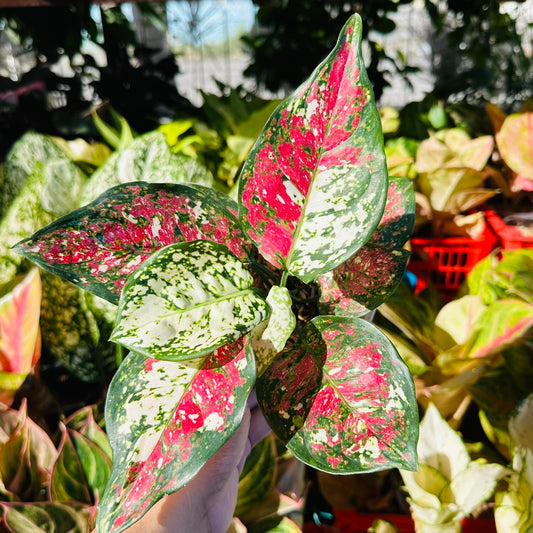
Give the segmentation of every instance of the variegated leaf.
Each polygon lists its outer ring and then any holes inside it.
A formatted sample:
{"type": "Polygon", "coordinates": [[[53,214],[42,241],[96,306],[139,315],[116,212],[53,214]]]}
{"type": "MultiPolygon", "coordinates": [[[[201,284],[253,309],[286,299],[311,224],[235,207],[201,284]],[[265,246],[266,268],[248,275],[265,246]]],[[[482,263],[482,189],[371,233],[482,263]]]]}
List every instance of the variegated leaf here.
{"type": "Polygon", "coordinates": [[[41,300],[41,281],[38,268],[33,268],[9,293],[0,298],[0,371],[27,375],[40,356],[40,344],[39,323],[41,300]]]}
{"type": "Polygon", "coordinates": [[[79,432],[61,425],[62,437],[59,449],[59,456],[54,467],[50,484],[50,494],[52,501],[65,502],[75,501],[90,505],[96,503],[102,495],[108,480],[111,469],[111,458],[96,444],[79,432]]]}
{"type": "Polygon", "coordinates": [[[300,460],[320,470],[339,473],[367,472],[394,467],[416,469],[416,444],[418,432],[418,415],[413,383],[410,373],[391,343],[375,326],[363,320],[345,317],[319,317],[315,318],[302,333],[301,340],[280,354],[257,383],[258,400],[267,420],[277,435],[300,460]]]}
{"type": "Polygon", "coordinates": [[[402,248],[414,229],[415,215],[415,198],[411,181],[406,178],[395,177],[390,179],[385,211],[378,227],[367,244],[338,268],[321,276],[318,281],[321,289],[319,308],[322,313],[349,316],[358,316],[378,307],[392,294],[402,279],[410,254],[402,248]]]}
{"type": "Polygon", "coordinates": [[[72,282],[93,293],[112,302],[117,303],[127,276],[146,260],[152,252],[172,243],[202,239],[223,243],[239,258],[247,258],[251,244],[246,240],[237,220],[237,205],[227,196],[210,189],[182,184],[150,184],[139,182],[121,185],[109,190],[92,203],[53,222],[16,246],[15,251],[31,260],[41,267],[72,282]]]}
{"type": "Polygon", "coordinates": [[[2,502],[0,506],[2,511],[3,525],[7,533],[43,533],[47,532],[62,533],[85,533],[90,530],[92,515],[92,508],[70,502],[68,505],[59,503],[38,503],[2,502]]]}
{"type": "Polygon", "coordinates": [[[377,226],[383,212],[387,187],[387,175],[380,121],[361,53],[361,18],[355,14],[347,22],[333,51],[302,86],[276,109],[251,151],[243,168],[240,184],[240,215],[248,234],[268,261],[307,282],[343,263],[368,241],[377,226]]]}
{"type": "Polygon", "coordinates": [[[223,245],[207,241],[194,241],[170,245],[158,251],[128,278],[121,297],[116,324],[111,340],[149,357],[176,361],[189,359],[206,354],[227,343],[238,339],[269,316],[269,307],[252,286],[253,279],[239,259],[223,245]]]}
{"type": "Polygon", "coordinates": [[[83,188],[78,205],[83,205],[93,201],[98,196],[110,188],[122,184],[139,181],[154,183],[173,183],[192,182],[203,185],[211,186],[213,182],[213,177],[210,172],[196,161],[183,156],[173,154],[166,141],[164,134],[158,131],[151,131],[132,140],[127,146],[121,147],[107,159],[105,163],[94,172],[89,183],[83,188]]]}
{"type": "Polygon", "coordinates": [[[119,533],[134,523],[154,504],[166,494],[174,492],[187,483],[236,430],[242,419],[247,399],[255,380],[255,367],[251,350],[246,346],[244,338],[231,345],[226,345],[205,358],[181,363],[149,359],[133,352],[129,354],[113,379],[106,404],[106,423],[111,445],[114,452],[112,474],[98,512],[98,531],[102,533],[119,533]]]}
{"type": "Polygon", "coordinates": [[[465,356],[469,358],[477,358],[486,357],[501,351],[506,347],[518,341],[530,332],[533,327],[533,304],[517,299],[505,298],[494,303],[488,307],[480,318],[477,334],[472,336],[465,349],[465,356]]]}
{"type": "Polygon", "coordinates": [[[269,305],[271,310],[271,314],[269,319],[255,328],[252,333],[252,345],[256,362],[258,376],[262,374],[270,364],[276,355],[282,350],[293,331],[296,325],[296,319],[291,309],[292,301],[289,292],[285,287],[273,286],[270,290],[266,300],[269,305]]]}

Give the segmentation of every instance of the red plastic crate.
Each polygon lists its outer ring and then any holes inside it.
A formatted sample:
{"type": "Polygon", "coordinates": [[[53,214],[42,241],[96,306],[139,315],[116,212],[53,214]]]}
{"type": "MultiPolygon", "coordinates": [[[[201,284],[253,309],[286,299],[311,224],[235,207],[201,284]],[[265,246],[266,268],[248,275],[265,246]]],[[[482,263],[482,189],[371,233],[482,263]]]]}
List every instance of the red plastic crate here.
{"type": "Polygon", "coordinates": [[[417,276],[423,285],[433,284],[445,298],[453,298],[467,275],[477,263],[488,255],[497,246],[498,241],[495,235],[487,225],[480,239],[476,240],[466,237],[428,238],[413,237],[411,241],[412,255],[407,268],[417,276]]]}
{"type": "Polygon", "coordinates": [[[519,226],[515,226],[507,225],[504,220],[493,211],[485,211],[485,217],[494,232],[499,238],[501,242],[501,247],[506,250],[514,250],[524,248],[533,248],[533,236],[530,234],[525,234],[519,226]]]}

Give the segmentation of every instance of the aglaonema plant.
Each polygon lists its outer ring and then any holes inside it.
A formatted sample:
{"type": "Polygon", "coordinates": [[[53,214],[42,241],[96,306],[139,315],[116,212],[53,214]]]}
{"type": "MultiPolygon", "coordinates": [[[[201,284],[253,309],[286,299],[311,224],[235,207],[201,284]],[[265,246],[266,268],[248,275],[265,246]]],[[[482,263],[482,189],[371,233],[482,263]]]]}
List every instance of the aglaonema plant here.
{"type": "Polygon", "coordinates": [[[133,524],[159,499],[182,488],[238,428],[250,393],[255,385],[259,403],[274,432],[300,460],[318,469],[340,473],[365,472],[393,467],[415,469],[418,417],[411,375],[390,341],[363,316],[383,302],[401,279],[409,255],[403,249],[414,223],[414,197],[408,178],[388,179],[379,117],[361,54],[361,19],[355,14],[346,24],[333,51],[300,88],[274,111],[248,156],[241,173],[238,203],[211,189],[191,184],[127,183],[113,187],[90,204],[59,219],[16,246],[17,251],[38,265],[119,306],[111,339],[130,350],[110,385],[106,405],[106,425],[113,452],[113,470],[99,505],[97,527],[100,533],[118,533],[133,524]]]}

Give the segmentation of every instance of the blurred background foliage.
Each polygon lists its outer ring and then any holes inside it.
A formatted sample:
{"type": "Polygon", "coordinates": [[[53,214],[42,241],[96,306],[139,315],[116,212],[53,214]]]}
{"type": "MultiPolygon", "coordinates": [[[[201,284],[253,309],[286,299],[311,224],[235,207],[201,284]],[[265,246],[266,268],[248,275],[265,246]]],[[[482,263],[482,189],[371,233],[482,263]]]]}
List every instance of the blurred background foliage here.
{"type": "MultiPolygon", "coordinates": [[[[207,119],[201,105],[184,96],[178,80],[180,56],[168,43],[168,2],[134,3],[135,17],[126,15],[132,12],[131,4],[107,4],[71,3],[60,6],[4,8],[0,10],[0,46],[4,58],[8,58],[10,47],[17,46],[18,54],[31,56],[32,68],[13,70],[13,65],[0,63],[0,155],[4,155],[15,140],[30,129],[66,137],[97,135],[91,115],[95,108],[112,108],[125,117],[136,132],[141,133],[173,120],[188,117],[207,119]],[[163,37],[159,40],[139,39],[138,21],[151,27],[152,32],[163,37]]],[[[370,78],[378,101],[393,79],[400,79],[418,95],[422,90],[412,76],[419,68],[409,54],[391,50],[383,43],[396,31],[399,11],[409,5],[416,6],[430,22],[423,48],[428,50],[433,87],[424,91],[430,98],[473,105],[496,100],[498,104],[511,108],[514,102],[526,100],[533,92],[533,62],[531,58],[531,21],[517,20],[505,6],[521,4],[491,0],[376,0],[370,1],[250,0],[255,6],[255,23],[241,38],[240,45],[249,58],[243,76],[252,85],[231,87],[218,83],[221,98],[235,93],[248,102],[253,95],[279,99],[299,85],[334,45],[337,34],[351,12],[358,12],[364,20],[363,47],[370,78]]],[[[185,26],[192,34],[200,29],[201,4],[215,0],[179,0],[193,14],[185,26]]],[[[209,10],[204,10],[204,19],[212,16],[209,10]]],[[[214,23],[205,27],[212,33],[214,23]]],[[[197,61],[204,60],[201,51],[197,61]]]]}

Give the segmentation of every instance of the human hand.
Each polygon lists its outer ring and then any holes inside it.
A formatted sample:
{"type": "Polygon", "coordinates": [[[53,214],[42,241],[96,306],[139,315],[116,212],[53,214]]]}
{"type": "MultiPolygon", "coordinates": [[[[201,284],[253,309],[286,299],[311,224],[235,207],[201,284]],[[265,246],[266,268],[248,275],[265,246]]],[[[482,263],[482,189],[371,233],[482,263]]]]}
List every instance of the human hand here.
{"type": "Polygon", "coordinates": [[[168,495],[158,502],[137,522],[127,529],[127,533],[227,533],[237,501],[238,481],[246,459],[252,448],[269,433],[270,429],[258,407],[256,397],[251,395],[240,426],[232,436],[207,462],[193,479],[178,492],[168,495]]]}

